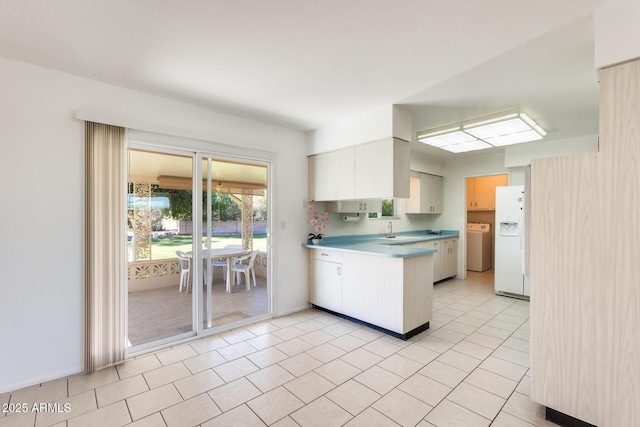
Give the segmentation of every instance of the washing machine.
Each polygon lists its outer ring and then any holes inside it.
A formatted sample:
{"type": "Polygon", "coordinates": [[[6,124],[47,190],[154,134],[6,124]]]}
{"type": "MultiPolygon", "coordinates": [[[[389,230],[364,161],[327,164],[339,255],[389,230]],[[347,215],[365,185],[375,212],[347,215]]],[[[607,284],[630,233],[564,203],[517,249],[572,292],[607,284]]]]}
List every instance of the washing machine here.
{"type": "Polygon", "coordinates": [[[490,269],[492,265],[492,244],[491,225],[480,223],[467,223],[467,270],[481,272],[490,269]]]}

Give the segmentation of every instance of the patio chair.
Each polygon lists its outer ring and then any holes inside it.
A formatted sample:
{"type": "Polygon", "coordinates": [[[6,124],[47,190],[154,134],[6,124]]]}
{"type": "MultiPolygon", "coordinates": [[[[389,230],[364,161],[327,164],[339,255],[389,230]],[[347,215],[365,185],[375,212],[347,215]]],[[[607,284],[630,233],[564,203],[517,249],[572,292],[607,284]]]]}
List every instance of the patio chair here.
{"type": "Polygon", "coordinates": [[[235,272],[237,276],[236,282],[240,285],[240,273],[244,273],[245,277],[246,286],[246,290],[249,291],[251,283],[251,276],[253,279],[253,283],[256,287],[255,269],[254,267],[255,259],[258,255],[258,251],[253,251],[247,255],[240,257],[236,259],[236,263],[233,267],[233,272],[235,272]]]}
{"type": "MultiPolygon", "coordinates": [[[[222,268],[223,270],[223,277],[226,277],[227,260],[223,258],[218,258],[220,259],[214,259],[212,264],[213,268],[222,268]]],[[[235,248],[242,249],[242,245],[226,245],[225,248],[235,248]]],[[[236,264],[237,258],[233,258],[232,260],[232,264],[236,264]]]]}
{"type": "Polygon", "coordinates": [[[177,257],[180,263],[181,269],[180,282],[179,291],[182,292],[183,285],[188,293],[189,285],[190,261],[190,258],[187,257],[184,252],[180,251],[176,251],[177,257]]]}

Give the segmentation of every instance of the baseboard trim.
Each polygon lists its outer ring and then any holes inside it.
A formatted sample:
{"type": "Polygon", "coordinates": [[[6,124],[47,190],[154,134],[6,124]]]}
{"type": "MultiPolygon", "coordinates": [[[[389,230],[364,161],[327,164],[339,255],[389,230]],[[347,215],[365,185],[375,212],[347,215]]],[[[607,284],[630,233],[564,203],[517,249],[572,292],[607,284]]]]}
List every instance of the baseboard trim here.
{"type": "Polygon", "coordinates": [[[564,427],[596,427],[596,426],[568,415],[560,412],[546,406],[546,420],[554,423],[564,427]]]}

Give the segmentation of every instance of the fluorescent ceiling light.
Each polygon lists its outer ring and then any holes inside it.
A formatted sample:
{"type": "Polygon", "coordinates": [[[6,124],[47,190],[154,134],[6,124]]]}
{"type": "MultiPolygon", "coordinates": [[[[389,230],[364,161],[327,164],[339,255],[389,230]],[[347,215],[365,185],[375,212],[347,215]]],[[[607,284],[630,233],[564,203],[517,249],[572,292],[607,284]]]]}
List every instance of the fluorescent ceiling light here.
{"type": "Polygon", "coordinates": [[[514,112],[466,122],[455,126],[448,126],[447,128],[428,131],[418,133],[418,140],[426,144],[456,153],[484,149],[493,147],[510,145],[542,139],[547,134],[541,127],[526,114],[518,112],[514,112]]]}

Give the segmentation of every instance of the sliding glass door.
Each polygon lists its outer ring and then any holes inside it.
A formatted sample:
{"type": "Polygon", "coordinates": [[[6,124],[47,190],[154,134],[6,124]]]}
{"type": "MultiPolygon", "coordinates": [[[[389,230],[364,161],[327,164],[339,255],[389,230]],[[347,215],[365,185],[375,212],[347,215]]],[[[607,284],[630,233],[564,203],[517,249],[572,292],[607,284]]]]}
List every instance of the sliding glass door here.
{"type": "Polygon", "coordinates": [[[128,329],[129,353],[162,346],[197,335],[219,331],[270,316],[269,253],[268,243],[269,221],[269,186],[270,162],[252,159],[225,157],[213,154],[193,152],[132,143],[129,153],[128,219],[128,329]]]}

